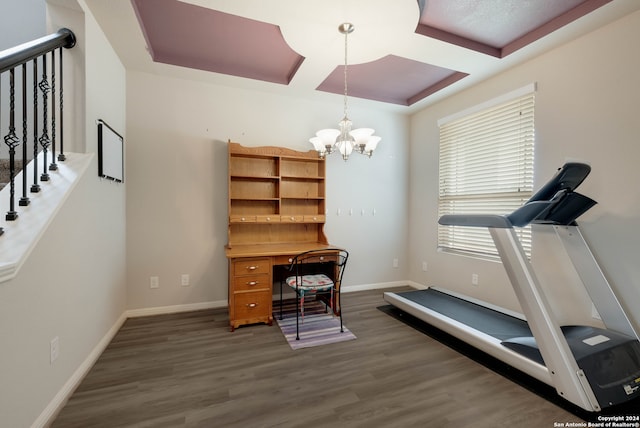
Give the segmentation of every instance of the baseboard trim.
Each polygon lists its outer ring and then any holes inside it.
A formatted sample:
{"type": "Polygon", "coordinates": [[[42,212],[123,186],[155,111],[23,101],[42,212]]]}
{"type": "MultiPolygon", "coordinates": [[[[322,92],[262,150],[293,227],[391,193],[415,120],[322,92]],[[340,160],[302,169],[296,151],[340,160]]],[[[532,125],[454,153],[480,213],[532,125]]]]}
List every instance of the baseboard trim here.
{"type": "Polygon", "coordinates": [[[119,330],[126,320],[126,316],[124,312],[99,342],[58,392],[32,425],[32,428],[36,428],[46,427],[53,423],[54,419],[63,407],[84,378],[119,330]]]}
{"type": "Polygon", "coordinates": [[[407,281],[407,285],[417,289],[427,289],[430,287],[413,281],[407,281]]]}
{"type": "MultiPolygon", "coordinates": [[[[189,304],[154,307],[148,308],[130,309],[125,312],[127,318],[131,318],[158,315],[168,314],[191,311],[221,308],[225,308],[229,305],[227,300],[221,300],[217,301],[203,302],[189,304]]],[[[408,286],[414,286],[410,281],[395,281],[391,282],[366,284],[351,286],[346,286],[342,288],[342,292],[345,293],[360,291],[408,286]]],[[[295,297],[295,293],[290,293],[284,292],[282,298],[295,297]]],[[[427,288],[417,284],[413,288],[427,288]]]]}
{"type": "Polygon", "coordinates": [[[345,293],[361,291],[365,291],[379,289],[400,287],[407,286],[412,286],[411,281],[394,281],[392,282],[377,283],[346,286],[342,287],[342,292],[345,293]]]}
{"type": "Polygon", "coordinates": [[[131,318],[149,316],[167,314],[200,310],[219,308],[226,308],[228,304],[227,300],[221,300],[219,301],[201,302],[197,303],[167,306],[146,308],[134,309],[127,310],[125,314],[127,318],[131,318]]]}

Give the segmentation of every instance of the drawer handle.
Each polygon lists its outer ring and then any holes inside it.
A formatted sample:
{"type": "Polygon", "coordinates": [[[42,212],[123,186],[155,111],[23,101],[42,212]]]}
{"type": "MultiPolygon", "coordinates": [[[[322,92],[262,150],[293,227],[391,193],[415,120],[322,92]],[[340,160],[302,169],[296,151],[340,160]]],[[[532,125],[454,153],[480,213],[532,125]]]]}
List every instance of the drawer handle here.
{"type": "Polygon", "coordinates": [[[246,285],[253,286],[258,284],[258,281],[250,281],[246,283],[246,285]]]}
{"type": "Polygon", "coordinates": [[[248,266],[247,269],[251,271],[255,270],[260,266],[248,266]]]}
{"type": "Polygon", "coordinates": [[[295,217],[294,218],[293,216],[289,218],[293,221],[295,220],[295,217]]]}
{"type": "Polygon", "coordinates": [[[245,221],[246,220],[244,216],[243,218],[242,216],[241,221],[245,221]]]}
{"type": "Polygon", "coordinates": [[[268,217],[267,216],[266,221],[271,221],[271,219],[272,218],[268,217]]]}
{"type": "Polygon", "coordinates": [[[256,303],[250,303],[245,305],[249,308],[254,308],[258,306],[258,304],[256,303]]]}
{"type": "Polygon", "coordinates": [[[290,264],[291,263],[293,262],[293,258],[289,258],[288,260],[290,264]]]}

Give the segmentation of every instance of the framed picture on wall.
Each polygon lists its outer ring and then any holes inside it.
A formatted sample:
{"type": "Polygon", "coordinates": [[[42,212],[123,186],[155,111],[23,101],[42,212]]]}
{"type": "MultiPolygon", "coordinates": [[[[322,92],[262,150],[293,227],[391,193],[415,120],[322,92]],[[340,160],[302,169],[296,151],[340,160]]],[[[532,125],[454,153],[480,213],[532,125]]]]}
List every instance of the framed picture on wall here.
{"type": "Polygon", "coordinates": [[[102,178],[109,179],[118,182],[124,182],[124,161],[123,156],[124,150],[123,143],[124,145],[123,137],[119,134],[103,120],[99,119],[97,122],[98,130],[98,175],[102,178]]]}

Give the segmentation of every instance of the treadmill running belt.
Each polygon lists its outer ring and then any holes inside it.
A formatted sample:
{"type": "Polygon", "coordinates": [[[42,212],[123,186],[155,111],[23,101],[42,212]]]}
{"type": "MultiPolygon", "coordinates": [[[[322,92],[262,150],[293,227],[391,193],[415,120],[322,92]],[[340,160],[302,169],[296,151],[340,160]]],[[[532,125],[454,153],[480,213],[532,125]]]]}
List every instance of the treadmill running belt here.
{"type": "Polygon", "coordinates": [[[502,341],[518,337],[528,336],[533,337],[532,333],[525,321],[465,300],[431,289],[397,293],[397,295],[448,317],[502,341]]]}

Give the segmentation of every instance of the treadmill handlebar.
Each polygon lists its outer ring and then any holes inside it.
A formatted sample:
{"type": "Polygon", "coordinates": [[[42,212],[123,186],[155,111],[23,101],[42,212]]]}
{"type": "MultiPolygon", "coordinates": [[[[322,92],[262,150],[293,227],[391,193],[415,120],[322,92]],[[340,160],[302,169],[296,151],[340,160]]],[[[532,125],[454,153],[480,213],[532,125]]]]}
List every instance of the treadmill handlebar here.
{"type": "Polygon", "coordinates": [[[466,214],[444,215],[439,220],[439,224],[444,225],[501,228],[509,228],[513,226],[523,227],[530,223],[565,225],[574,224],[575,219],[592,207],[597,202],[574,191],[584,180],[590,172],[590,166],[582,163],[570,162],[562,166],[550,180],[523,205],[508,215],[474,214],[466,214]]]}
{"type": "Polygon", "coordinates": [[[502,215],[478,214],[473,214],[467,215],[459,214],[457,215],[445,215],[441,216],[438,222],[442,225],[468,226],[475,227],[507,228],[513,227],[511,223],[507,217],[502,215]]]}

